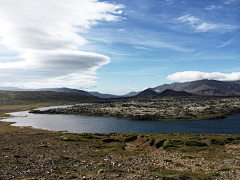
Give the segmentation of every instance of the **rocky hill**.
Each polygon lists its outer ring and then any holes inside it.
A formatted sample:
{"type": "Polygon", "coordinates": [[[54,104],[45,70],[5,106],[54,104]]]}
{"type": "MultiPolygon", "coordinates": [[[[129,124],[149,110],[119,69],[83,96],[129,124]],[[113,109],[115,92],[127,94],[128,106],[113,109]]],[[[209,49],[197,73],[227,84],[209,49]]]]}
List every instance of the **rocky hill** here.
{"type": "Polygon", "coordinates": [[[177,91],[183,91],[199,95],[240,95],[240,81],[223,81],[209,80],[206,79],[202,80],[188,82],[180,83],[165,84],[154,88],[150,88],[154,91],[160,93],[167,89],[171,89],[177,91]]]}

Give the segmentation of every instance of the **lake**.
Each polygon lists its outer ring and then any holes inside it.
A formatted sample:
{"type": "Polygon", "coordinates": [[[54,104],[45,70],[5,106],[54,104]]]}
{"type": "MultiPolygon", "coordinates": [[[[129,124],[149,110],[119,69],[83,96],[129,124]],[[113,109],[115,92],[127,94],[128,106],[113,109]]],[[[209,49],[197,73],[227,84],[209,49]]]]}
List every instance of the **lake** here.
{"type": "MultiPolygon", "coordinates": [[[[54,114],[36,114],[28,113],[28,111],[19,112],[11,113],[10,114],[18,117],[4,119],[4,121],[11,122],[17,122],[12,125],[15,126],[31,126],[37,128],[58,131],[66,131],[74,133],[109,133],[113,132],[136,133],[158,133],[162,132],[173,133],[193,133],[198,134],[202,133],[221,134],[240,134],[240,114],[223,119],[219,120],[212,120],[190,121],[142,121],[128,120],[119,118],[111,117],[86,116],[76,115],[54,114]]],[[[55,107],[40,108],[38,109],[43,110],[51,108],[55,108],[68,107],[66,106],[53,106],[55,107]]]]}

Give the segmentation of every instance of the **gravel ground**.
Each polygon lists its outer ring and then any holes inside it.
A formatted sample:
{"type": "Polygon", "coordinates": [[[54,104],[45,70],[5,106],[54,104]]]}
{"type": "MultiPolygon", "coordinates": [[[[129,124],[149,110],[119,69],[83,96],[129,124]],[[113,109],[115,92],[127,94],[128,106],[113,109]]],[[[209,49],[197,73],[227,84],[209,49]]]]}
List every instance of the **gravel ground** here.
{"type": "MultiPolygon", "coordinates": [[[[234,144],[224,145],[218,158],[207,158],[210,152],[209,150],[194,152],[171,151],[167,152],[161,147],[157,148],[149,145],[149,142],[145,142],[146,138],[142,135],[124,142],[124,153],[111,152],[93,145],[93,142],[69,141],[66,138],[64,133],[24,133],[20,132],[1,133],[0,150],[0,180],[19,179],[98,179],[147,179],[213,179],[236,180],[240,179],[240,144],[234,144]],[[186,175],[180,176],[173,175],[179,173],[193,173],[201,175],[194,178],[186,175]]],[[[115,141],[108,142],[105,144],[114,146],[122,143],[115,140],[125,136],[122,133],[117,136],[106,136],[102,135],[97,138],[114,138],[115,141]]]]}

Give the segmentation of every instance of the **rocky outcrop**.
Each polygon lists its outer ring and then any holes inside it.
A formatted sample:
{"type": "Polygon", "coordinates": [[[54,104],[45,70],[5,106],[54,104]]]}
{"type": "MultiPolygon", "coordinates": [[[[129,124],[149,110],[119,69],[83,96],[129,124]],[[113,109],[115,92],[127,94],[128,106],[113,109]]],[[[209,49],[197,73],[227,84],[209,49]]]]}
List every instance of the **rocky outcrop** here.
{"type": "Polygon", "coordinates": [[[156,120],[192,120],[215,119],[221,119],[235,114],[240,112],[240,97],[173,97],[159,97],[157,98],[148,98],[126,99],[121,99],[109,103],[86,105],[76,105],[68,108],[62,109],[50,109],[45,111],[35,110],[30,111],[30,113],[58,114],[74,114],[78,115],[101,116],[109,116],[122,118],[136,120],[147,120],[151,121],[156,120]]]}

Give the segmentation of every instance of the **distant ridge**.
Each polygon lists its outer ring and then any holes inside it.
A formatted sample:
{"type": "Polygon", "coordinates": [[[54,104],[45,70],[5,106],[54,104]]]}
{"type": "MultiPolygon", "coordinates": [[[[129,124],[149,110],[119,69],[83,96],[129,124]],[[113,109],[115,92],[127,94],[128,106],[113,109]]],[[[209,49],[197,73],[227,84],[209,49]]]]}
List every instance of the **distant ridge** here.
{"type": "Polygon", "coordinates": [[[167,89],[157,95],[158,96],[193,96],[194,94],[183,91],[176,91],[171,89],[167,89]]]}
{"type": "Polygon", "coordinates": [[[64,87],[62,88],[49,88],[33,89],[24,89],[13,87],[0,87],[0,90],[9,91],[45,91],[60,92],[75,93],[88,96],[92,96],[92,95],[85,91],[76,89],[72,89],[64,87]]]}
{"type": "Polygon", "coordinates": [[[136,97],[150,97],[157,96],[160,94],[156,92],[149,88],[150,89],[147,89],[139,93],[138,93],[136,97]]]}
{"type": "Polygon", "coordinates": [[[138,92],[131,92],[122,96],[125,97],[130,97],[135,96],[140,93],[138,92]]]}
{"type": "Polygon", "coordinates": [[[63,87],[65,88],[49,88],[37,89],[37,91],[47,91],[60,92],[75,93],[88,96],[93,96],[87,92],[82,90],[74,89],[67,88],[63,87]]]}
{"type": "Polygon", "coordinates": [[[94,96],[96,96],[102,98],[118,98],[122,96],[113,95],[109,94],[104,94],[97,92],[87,92],[90,94],[94,96]]]}
{"type": "Polygon", "coordinates": [[[160,86],[154,87],[156,88],[150,88],[154,91],[160,93],[167,89],[171,89],[177,91],[183,91],[199,95],[223,95],[221,96],[230,95],[240,95],[240,81],[223,81],[211,80],[203,79],[205,80],[200,80],[188,82],[180,83],[165,84],[160,86]]]}

